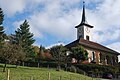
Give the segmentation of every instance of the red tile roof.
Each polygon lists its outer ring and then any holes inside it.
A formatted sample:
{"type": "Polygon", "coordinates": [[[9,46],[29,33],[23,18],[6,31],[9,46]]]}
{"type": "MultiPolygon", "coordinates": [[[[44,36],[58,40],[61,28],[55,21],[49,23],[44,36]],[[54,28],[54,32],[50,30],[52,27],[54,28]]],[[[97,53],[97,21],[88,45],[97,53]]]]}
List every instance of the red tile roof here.
{"type": "Polygon", "coordinates": [[[102,45],[98,43],[91,41],[86,40],[82,38],[81,37],[79,41],[79,39],[72,42],[66,45],[66,47],[69,47],[67,48],[77,45],[81,45],[92,48],[99,50],[105,51],[110,53],[114,53],[118,55],[120,55],[120,53],[117,52],[113,50],[102,45]]]}

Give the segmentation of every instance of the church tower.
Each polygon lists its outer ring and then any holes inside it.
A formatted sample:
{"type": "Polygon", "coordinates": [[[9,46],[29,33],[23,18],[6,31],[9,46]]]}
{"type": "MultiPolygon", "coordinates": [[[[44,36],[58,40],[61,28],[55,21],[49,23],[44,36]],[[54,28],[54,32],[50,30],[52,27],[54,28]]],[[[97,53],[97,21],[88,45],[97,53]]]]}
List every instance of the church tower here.
{"type": "Polygon", "coordinates": [[[91,34],[91,28],[93,28],[93,26],[89,25],[86,20],[85,13],[85,2],[83,2],[83,7],[82,18],[81,22],[78,26],[74,27],[77,28],[77,39],[82,38],[86,40],[91,40],[92,35],[91,34]]]}

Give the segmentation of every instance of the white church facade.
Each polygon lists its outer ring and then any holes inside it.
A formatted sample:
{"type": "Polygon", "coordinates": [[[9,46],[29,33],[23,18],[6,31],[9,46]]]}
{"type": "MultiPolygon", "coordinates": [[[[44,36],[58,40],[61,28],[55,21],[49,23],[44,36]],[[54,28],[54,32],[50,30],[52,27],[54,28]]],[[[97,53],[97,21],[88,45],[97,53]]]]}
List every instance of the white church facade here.
{"type": "Polygon", "coordinates": [[[75,46],[79,45],[83,47],[88,53],[88,60],[85,61],[88,63],[92,63],[104,65],[117,65],[118,63],[118,55],[120,55],[120,53],[117,52],[102,45],[98,43],[91,41],[92,36],[92,32],[91,31],[93,27],[92,25],[91,27],[91,25],[87,23],[85,15],[85,4],[83,4],[83,10],[81,23],[77,26],[74,28],[77,28],[77,40],[74,41],[66,45],[67,48],[75,47],[75,46]]]}

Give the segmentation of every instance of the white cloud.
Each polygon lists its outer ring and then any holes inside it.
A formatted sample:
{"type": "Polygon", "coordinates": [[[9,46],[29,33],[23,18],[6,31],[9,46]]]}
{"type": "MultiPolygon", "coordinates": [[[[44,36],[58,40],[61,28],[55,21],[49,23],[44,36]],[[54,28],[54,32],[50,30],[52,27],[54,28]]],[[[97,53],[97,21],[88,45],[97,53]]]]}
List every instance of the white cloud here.
{"type": "MultiPolygon", "coordinates": [[[[98,31],[94,32],[94,37],[92,38],[96,41],[103,42],[107,42],[108,40],[113,41],[119,38],[120,38],[120,28],[114,28],[116,29],[111,29],[113,30],[109,29],[104,31],[105,30],[101,31],[98,31]]],[[[111,26],[111,28],[112,28],[112,27],[111,26]]]]}
{"type": "Polygon", "coordinates": [[[47,12],[45,13],[38,13],[33,16],[32,15],[29,19],[30,23],[32,26],[33,27],[35,27],[33,32],[37,30],[39,30],[41,32],[45,32],[51,34],[55,36],[58,36],[62,38],[69,37],[71,38],[72,37],[71,34],[73,34],[75,32],[74,27],[74,25],[73,25],[75,21],[75,19],[73,22],[72,17],[73,19],[75,15],[74,14],[64,15],[60,17],[55,17],[54,14],[50,15],[51,14],[47,14],[47,12]],[[36,23],[37,21],[37,25],[36,23]]]}
{"type": "Polygon", "coordinates": [[[110,47],[112,49],[116,50],[116,51],[120,52],[120,42],[117,42],[113,43],[107,46],[110,47]]]}
{"type": "Polygon", "coordinates": [[[14,16],[12,15],[18,12],[19,13],[20,11],[20,13],[25,9],[25,5],[24,0],[11,0],[13,1],[9,0],[3,0],[5,1],[1,0],[0,1],[0,8],[1,6],[4,12],[7,16],[14,16]]]}
{"type": "MultiPolygon", "coordinates": [[[[33,11],[36,13],[32,14],[34,15],[28,16],[28,19],[30,23],[32,29],[31,30],[34,34],[35,32],[35,36],[38,37],[41,35],[45,35],[43,33],[45,32],[52,35],[57,36],[59,37],[57,38],[65,38],[71,40],[69,39],[74,39],[76,35],[75,36],[75,32],[76,34],[74,26],[76,26],[76,25],[79,21],[81,19],[77,17],[80,16],[80,10],[76,9],[73,9],[69,8],[73,5],[74,5],[80,1],[81,0],[74,0],[69,2],[65,1],[57,0],[53,0],[55,1],[46,1],[43,6],[44,6],[43,10],[41,11],[35,11],[37,10],[33,11]],[[68,6],[67,7],[67,8],[64,7],[68,6]],[[65,37],[70,37],[68,38],[65,37]],[[74,19],[75,18],[77,19],[74,19]]],[[[17,21],[15,22],[14,23],[14,24],[22,22],[21,21],[19,22],[17,21]]]]}
{"type": "MultiPolygon", "coordinates": [[[[107,45],[108,47],[120,53],[120,42],[116,42],[114,43],[113,43],[109,45],[107,45]]],[[[118,57],[119,59],[119,63],[120,61],[120,55],[118,57]]]]}
{"type": "Polygon", "coordinates": [[[120,24],[119,22],[120,20],[120,16],[119,18],[120,12],[120,7],[119,9],[120,5],[119,6],[120,2],[119,0],[104,0],[103,2],[98,4],[96,8],[97,9],[91,10],[87,10],[87,16],[88,22],[89,22],[95,26],[93,30],[94,31],[93,34],[93,40],[101,43],[104,42],[104,43],[108,41],[109,39],[109,41],[113,41],[120,38],[120,26],[119,28],[120,24]]]}
{"type": "MultiPolygon", "coordinates": [[[[79,24],[81,16],[81,9],[78,9],[78,6],[76,7],[73,6],[79,5],[81,4],[79,4],[81,0],[71,0],[73,1],[65,0],[18,0],[20,1],[12,0],[13,1],[8,0],[2,1],[4,0],[0,0],[0,5],[3,9],[5,14],[6,14],[9,16],[13,15],[17,13],[24,13],[25,11],[29,11],[34,14],[30,16],[28,16],[28,18],[32,27],[31,27],[32,32],[34,32],[36,37],[41,36],[39,35],[44,36],[43,33],[44,32],[57,36],[63,37],[64,38],[66,37],[71,39],[75,38],[76,34],[74,27],[75,26],[78,24],[79,24]],[[42,7],[42,11],[41,9],[42,7]]],[[[93,5],[97,4],[96,5],[93,10],[87,9],[86,10],[86,15],[88,23],[89,23],[95,26],[93,32],[94,30],[93,40],[99,42],[105,42],[108,40],[114,40],[120,38],[120,27],[119,29],[120,23],[119,24],[120,18],[119,19],[120,12],[120,0],[87,0],[86,3],[87,3],[86,6],[93,5]],[[99,34],[100,31],[103,34],[99,34]]]]}
{"type": "MultiPolygon", "coordinates": [[[[76,31],[74,27],[80,23],[81,15],[81,11],[82,11],[79,6],[83,7],[79,3],[83,0],[70,0],[72,1],[66,0],[18,0],[11,0],[13,1],[7,0],[0,0],[0,7],[2,7],[4,11],[4,13],[10,17],[15,15],[17,13],[23,13],[26,11],[33,13],[27,17],[29,22],[31,26],[30,27],[33,34],[34,32],[35,37],[47,37],[43,34],[46,33],[52,35],[60,39],[62,38],[65,40],[71,40],[76,39],[76,31]]],[[[86,15],[88,23],[96,27],[93,28],[93,41],[99,42],[101,43],[109,41],[114,41],[119,39],[120,37],[120,16],[119,18],[120,12],[120,0],[86,0],[86,5],[87,9],[86,10],[86,15]],[[91,5],[97,5],[92,7],[94,9],[87,8],[91,5]]],[[[16,26],[20,25],[23,20],[19,21],[12,23],[16,26]]]]}
{"type": "Polygon", "coordinates": [[[66,44],[59,42],[61,43],[57,43],[47,46],[46,49],[49,49],[54,46],[63,45],[64,46],[66,44]]]}
{"type": "Polygon", "coordinates": [[[5,1],[1,0],[0,1],[0,6],[3,10],[5,14],[9,17],[13,17],[15,14],[20,13],[25,13],[23,12],[27,11],[30,12],[28,11],[34,12],[36,8],[40,5],[44,4],[46,0],[11,0],[13,1],[9,0],[3,0],[5,1]]]}
{"type": "Polygon", "coordinates": [[[95,3],[100,3],[104,1],[105,0],[86,0],[84,1],[88,4],[95,3]]]}

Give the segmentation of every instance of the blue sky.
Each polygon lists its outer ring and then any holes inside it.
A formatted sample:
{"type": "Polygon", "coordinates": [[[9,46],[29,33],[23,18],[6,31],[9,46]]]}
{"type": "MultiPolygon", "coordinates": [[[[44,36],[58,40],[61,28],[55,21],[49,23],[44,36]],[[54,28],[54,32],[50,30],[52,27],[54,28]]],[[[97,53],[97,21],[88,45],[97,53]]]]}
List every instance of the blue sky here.
{"type": "MultiPolygon", "coordinates": [[[[0,0],[0,6],[3,10],[5,15],[4,22],[5,29],[5,33],[10,34],[14,34],[14,31],[18,28],[20,24],[22,24],[25,19],[27,19],[30,25],[30,30],[34,35],[35,42],[34,45],[42,45],[46,47],[49,47],[56,44],[66,44],[74,40],[76,40],[76,31],[75,26],[79,24],[81,20],[82,8],[82,4],[83,0],[11,0],[0,0]]],[[[86,14],[87,22],[95,27],[93,29],[93,34],[92,41],[94,41],[120,52],[120,4],[120,0],[85,0],[86,4],[86,14]]]]}

